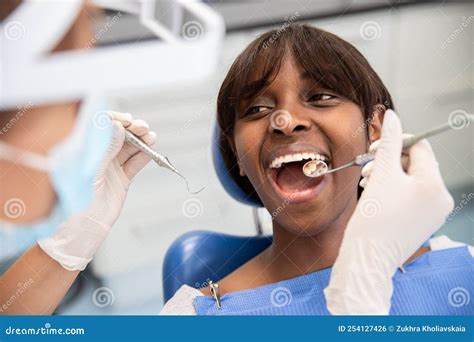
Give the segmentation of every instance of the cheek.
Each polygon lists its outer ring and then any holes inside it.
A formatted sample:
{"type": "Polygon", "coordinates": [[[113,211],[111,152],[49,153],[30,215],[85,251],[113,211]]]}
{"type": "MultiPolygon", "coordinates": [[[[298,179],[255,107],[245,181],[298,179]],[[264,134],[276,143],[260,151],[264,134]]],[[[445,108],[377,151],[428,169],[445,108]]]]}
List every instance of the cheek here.
{"type": "Polygon", "coordinates": [[[363,115],[357,106],[351,104],[342,109],[341,115],[339,120],[334,120],[328,124],[326,131],[328,134],[331,141],[333,157],[333,160],[340,163],[341,161],[344,163],[348,162],[358,154],[366,152],[367,142],[367,127],[363,115]]]}
{"type": "MultiPolygon", "coordinates": [[[[332,160],[332,167],[338,167],[351,161],[359,154],[365,153],[367,148],[367,127],[361,112],[358,108],[352,110],[348,109],[337,123],[330,123],[334,126],[326,131],[330,133],[332,160]]],[[[346,191],[351,194],[357,187],[358,182],[360,178],[361,168],[357,167],[351,167],[344,170],[334,173],[334,179],[338,187],[339,191],[346,191]]]]}
{"type": "Polygon", "coordinates": [[[259,161],[260,147],[263,142],[264,135],[260,126],[256,123],[236,123],[234,131],[234,138],[237,156],[243,166],[245,171],[248,175],[253,174],[254,169],[257,167],[259,161]]]}

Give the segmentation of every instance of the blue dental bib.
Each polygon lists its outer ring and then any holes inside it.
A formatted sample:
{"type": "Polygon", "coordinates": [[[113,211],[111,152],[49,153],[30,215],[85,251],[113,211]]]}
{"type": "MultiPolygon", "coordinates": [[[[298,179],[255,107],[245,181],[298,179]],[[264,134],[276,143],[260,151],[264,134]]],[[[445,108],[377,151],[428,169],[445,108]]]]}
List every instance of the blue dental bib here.
{"type": "MultiPolygon", "coordinates": [[[[461,247],[431,251],[424,254],[415,259],[404,267],[406,272],[397,271],[393,278],[394,290],[390,315],[474,315],[474,303],[471,297],[474,293],[474,259],[470,254],[467,246],[461,247]]],[[[207,296],[199,296],[194,299],[194,305],[198,315],[330,315],[327,309],[323,290],[329,283],[331,268],[309,274],[252,289],[244,290],[225,294],[220,298],[222,307],[218,309],[214,298],[207,296]]]]}

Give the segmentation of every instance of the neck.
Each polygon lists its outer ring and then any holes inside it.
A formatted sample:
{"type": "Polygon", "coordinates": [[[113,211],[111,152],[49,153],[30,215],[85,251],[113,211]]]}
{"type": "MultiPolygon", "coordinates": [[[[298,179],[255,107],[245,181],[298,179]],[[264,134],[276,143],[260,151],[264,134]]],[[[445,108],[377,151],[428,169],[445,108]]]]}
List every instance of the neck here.
{"type": "Polygon", "coordinates": [[[294,233],[280,226],[275,221],[273,227],[273,243],[261,256],[267,270],[267,274],[278,281],[313,272],[332,266],[336,259],[346,226],[355,209],[357,202],[357,196],[354,196],[349,202],[345,209],[337,218],[326,225],[317,227],[318,233],[314,235],[309,235],[302,233],[294,233]]]}

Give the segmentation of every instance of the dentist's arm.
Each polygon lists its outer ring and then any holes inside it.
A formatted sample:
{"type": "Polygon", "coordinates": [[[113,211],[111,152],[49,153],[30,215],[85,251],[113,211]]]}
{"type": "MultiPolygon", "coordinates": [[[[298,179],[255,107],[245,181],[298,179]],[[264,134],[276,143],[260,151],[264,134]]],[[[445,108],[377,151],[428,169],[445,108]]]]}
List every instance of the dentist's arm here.
{"type": "Polygon", "coordinates": [[[7,271],[0,279],[0,315],[48,315],[53,313],[78,275],[80,271],[67,271],[57,262],[49,256],[36,244],[20,257],[7,271]]]}
{"type": "Polygon", "coordinates": [[[439,229],[454,206],[454,201],[447,190],[440,174],[438,165],[430,145],[426,140],[422,140],[408,150],[409,165],[406,173],[401,166],[402,138],[401,123],[393,111],[388,110],[385,114],[380,142],[377,149],[375,161],[363,171],[365,189],[347,226],[336,262],[333,267],[329,286],[324,290],[328,309],[334,315],[385,315],[389,314],[393,289],[392,278],[398,268],[435,232],[439,229]]]}
{"type": "Polygon", "coordinates": [[[118,218],[122,209],[131,179],[150,161],[149,157],[124,141],[124,131],[126,127],[149,145],[153,145],[156,140],[156,134],[149,131],[148,125],[143,120],[132,120],[131,114],[112,113],[113,137],[106,155],[102,161],[102,165],[96,177],[94,193],[92,203],[85,212],[70,218],[64,222],[53,236],[41,240],[33,247],[18,259],[0,279],[0,314],[51,314],[55,309],[81,270],[85,269],[99,247],[105,239],[112,226],[118,218]]]}

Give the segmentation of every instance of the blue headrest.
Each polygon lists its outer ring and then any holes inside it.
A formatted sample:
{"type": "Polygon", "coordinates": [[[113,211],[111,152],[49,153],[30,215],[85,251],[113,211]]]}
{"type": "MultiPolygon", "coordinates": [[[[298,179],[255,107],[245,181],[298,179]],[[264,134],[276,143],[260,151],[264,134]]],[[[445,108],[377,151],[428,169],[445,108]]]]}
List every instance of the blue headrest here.
{"type": "Polygon", "coordinates": [[[239,202],[256,207],[260,207],[262,206],[260,202],[247,195],[241,187],[237,184],[228,171],[225,165],[221,150],[219,146],[220,140],[220,129],[218,124],[216,122],[214,129],[212,140],[212,149],[213,161],[216,172],[219,179],[224,188],[227,192],[230,195],[239,202]]]}
{"type": "Polygon", "coordinates": [[[167,250],[163,263],[163,290],[165,301],[169,300],[182,285],[185,284],[197,288],[204,286],[210,280],[216,282],[223,278],[260,253],[270,245],[272,241],[272,236],[234,236],[215,232],[198,230],[188,232],[177,238],[167,250]]]}

